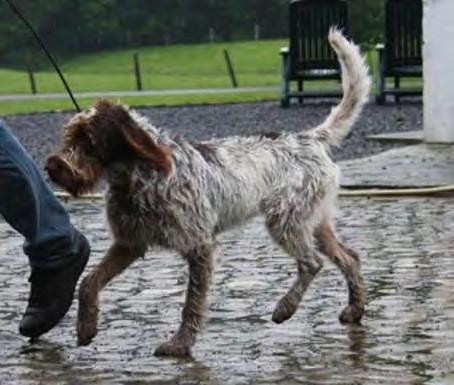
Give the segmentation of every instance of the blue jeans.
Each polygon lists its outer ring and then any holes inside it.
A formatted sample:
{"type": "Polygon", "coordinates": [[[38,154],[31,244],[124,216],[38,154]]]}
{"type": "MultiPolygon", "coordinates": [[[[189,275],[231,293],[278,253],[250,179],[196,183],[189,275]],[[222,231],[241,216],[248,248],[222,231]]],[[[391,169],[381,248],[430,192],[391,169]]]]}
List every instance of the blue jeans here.
{"type": "Polygon", "coordinates": [[[36,165],[2,120],[0,118],[0,213],[11,226],[25,237],[24,252],[28,255],[30,263],[33,267],[44,268],[54,268],[62,266],[77,253],[75,239],[79,235],[70,222],[68,214],[57,199],[39,171],[36,165]]]}

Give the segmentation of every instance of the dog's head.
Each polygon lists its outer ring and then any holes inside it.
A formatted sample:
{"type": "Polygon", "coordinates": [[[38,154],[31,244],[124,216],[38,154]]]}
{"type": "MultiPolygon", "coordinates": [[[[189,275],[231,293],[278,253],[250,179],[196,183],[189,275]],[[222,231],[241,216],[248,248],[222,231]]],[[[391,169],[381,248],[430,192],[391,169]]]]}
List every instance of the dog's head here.
{"type": "Polygon", "coordinates": [[[46,168],[51,180],[75,196],[91,191],[109,166],[116,162],[123,162],[146,161],[157,171],[165,175],[170,173],[172,166],[171,150],[166,146],[158,142],[157,138],[141,127],[124,106],[106,101],[100,101],[93,107],[74,116],[63,128],[62,147],[54,154],[49,157],[46,164],[46,168]]]}

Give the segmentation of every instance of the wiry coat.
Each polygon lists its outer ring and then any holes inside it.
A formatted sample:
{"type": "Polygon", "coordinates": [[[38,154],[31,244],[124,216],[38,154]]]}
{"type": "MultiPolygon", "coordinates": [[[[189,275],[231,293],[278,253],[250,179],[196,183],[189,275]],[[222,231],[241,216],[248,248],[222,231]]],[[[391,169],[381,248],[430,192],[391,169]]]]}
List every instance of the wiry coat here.
{"type": "MultiPolygon", "coordinates": [[[[263,136],[249,137],[235,137],[196,144],[181,138],[173,139],[160,137],[162,141],[172,152],[173,167],[169,175],[164,176],[149,167],[147,163],[117,164],[107,171],[109,190],[107,196],[107,210],[109,220],[115,239],[126,243],[156,245],[174,249],[184,254],[196,248],[200,243],[211,242],[216,234],[240,224],[260,212],[272,220],[278,206],[284,203],[290,215],[295,215],[298,221],[313,222],[312,227],[319,221],[328,206],[323,204],[324,199],[332,199],[337,187],[338,169],[328,155],[326,147],[310,134],[282,134],[275,138],[263,136]]],[[[151,127],[144,120],[136,118],[144,127],[151,127]]],[[[278,218],[284,223],[292,218],[278,218]]]]}
{"type": "Polygon", "coordinates": [[[297,280],[279,302],[273,315],[273,321],[280,323],[291,317],[309,284],[323,265],[320,252],[325,254],[342,270],[349,287],[349,304],[340,316],[342,322],[359,322],[364,310],[364,295],[358,255],[344,245],[335,234],[331,213],[338,186],[339,170],[328,154],[330,146],[339,144],[352,127],[368,97],[370,83],[366,67],[357,47],[336,31],[331,31],[329,39],[339,58],[342,68],[344,97],[321,125],[308,132],[236,137],[200,142],[192,142],[182,137],[174,137],[156,128],[146,119],[134,112],[108,102],[101,102],[95,107],[74,117],[65,128],[65,137],[62,150],[48,160],[48,170],[52,179],[77,196],[92,187],[102,175],[108,181],[107,211],[114,242],[104,259],[81,284],[78,333],[80,344],[89,343],[96,333],[98,293],[111,279],[144,253],[148,247],[161,246],[178,251],[189,263],[190,277],[182,324],[171,340],[159,347],[156,353],[160,355],[187,356],[195,340],[195,336],[202,324],[206,297],[212,269],[212,254],[215,247],[217,234],[235,226],[258,214],[263,215],[268,230],[274,241],[297,261],[297,280]]]}

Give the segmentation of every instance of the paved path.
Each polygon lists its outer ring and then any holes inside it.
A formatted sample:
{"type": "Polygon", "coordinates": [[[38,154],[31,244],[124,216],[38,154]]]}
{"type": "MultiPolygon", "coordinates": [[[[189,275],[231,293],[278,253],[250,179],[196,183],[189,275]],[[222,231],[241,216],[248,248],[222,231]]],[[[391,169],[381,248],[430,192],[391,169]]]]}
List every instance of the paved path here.
{"type": "Polygon", "coordinates": [[[345,161],[340,163],[342,171],[341,186],[349,188],[395,188],[404,187],[408,188],[417,187],[432,187],[450,184],[454,184],[454,145],[432,145],[422,144],[394,149],[370,157],[345,161]]]}
{"type": "MultiPolygon", "coordinates": [[[[75,98],[87,98],[110,97],[126,97],[149,96],[164,96],[187,95],[212,94],[250,93],[259,92],[274,91],[278,92],[279,88],[274,86],[250,87],[228,88],[186,89],[160,90],[128,91],[115,91],[85,92],[75,93],[75,98]]],[[[10,94],[0,95],[0,101],[14,101],[25,100],[48,99],[67,99],[68,97],[67,93],[41,93],[37,94],[10,94]]]]}
{"type": "Polygon", "coordinates": [[[417,130],[415,131],[397,132],[389,133],[385,133],[370,135],[366,138],[380,141],[387,142],[395,142],[405,144],[421,144],[424,140],[424,130],[417,130]]]}

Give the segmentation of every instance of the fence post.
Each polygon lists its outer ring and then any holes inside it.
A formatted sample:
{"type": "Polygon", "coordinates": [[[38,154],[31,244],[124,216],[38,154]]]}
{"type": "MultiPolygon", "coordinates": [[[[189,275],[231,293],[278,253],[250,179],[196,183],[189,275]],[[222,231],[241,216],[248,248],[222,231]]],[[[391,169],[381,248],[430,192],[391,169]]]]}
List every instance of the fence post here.
{"type": "Polygon", "coordinates": [[[136,86],[138,91],[142,91],[143,90],[141,74],[140,67],[139,59],[139,55],[137,52],[133,54],[134,69],[136,81],[136,86]]]}
{"type": "Polygon", "coordinates": [[[210,27],[209,30],[209,41],[210,43],[214,43],[215,41],[215,31],[213,27],[210,27]]]}
{"type": "Polygon", "coordinates": [[[238,85],[236,78],[234,69],[228,52],[227,49],[225,49],[223,50],[224,56],[232,84],[233,87],[237,89],[238,85]]]}
{"type": "Polygon", "coordinates": [[[30,85],[31,90],[32,94],[36,94],[37,92],[36,84],[34,74],[30,66],[27,66],[27,71],[29,79],[30,85]]]}
{"type": "Polygon", "coordinates": [[[254,26],[254,40],[258,41],[259,39],[260,41],[260,25],[257,23],[255,23],[254,26]]]}

